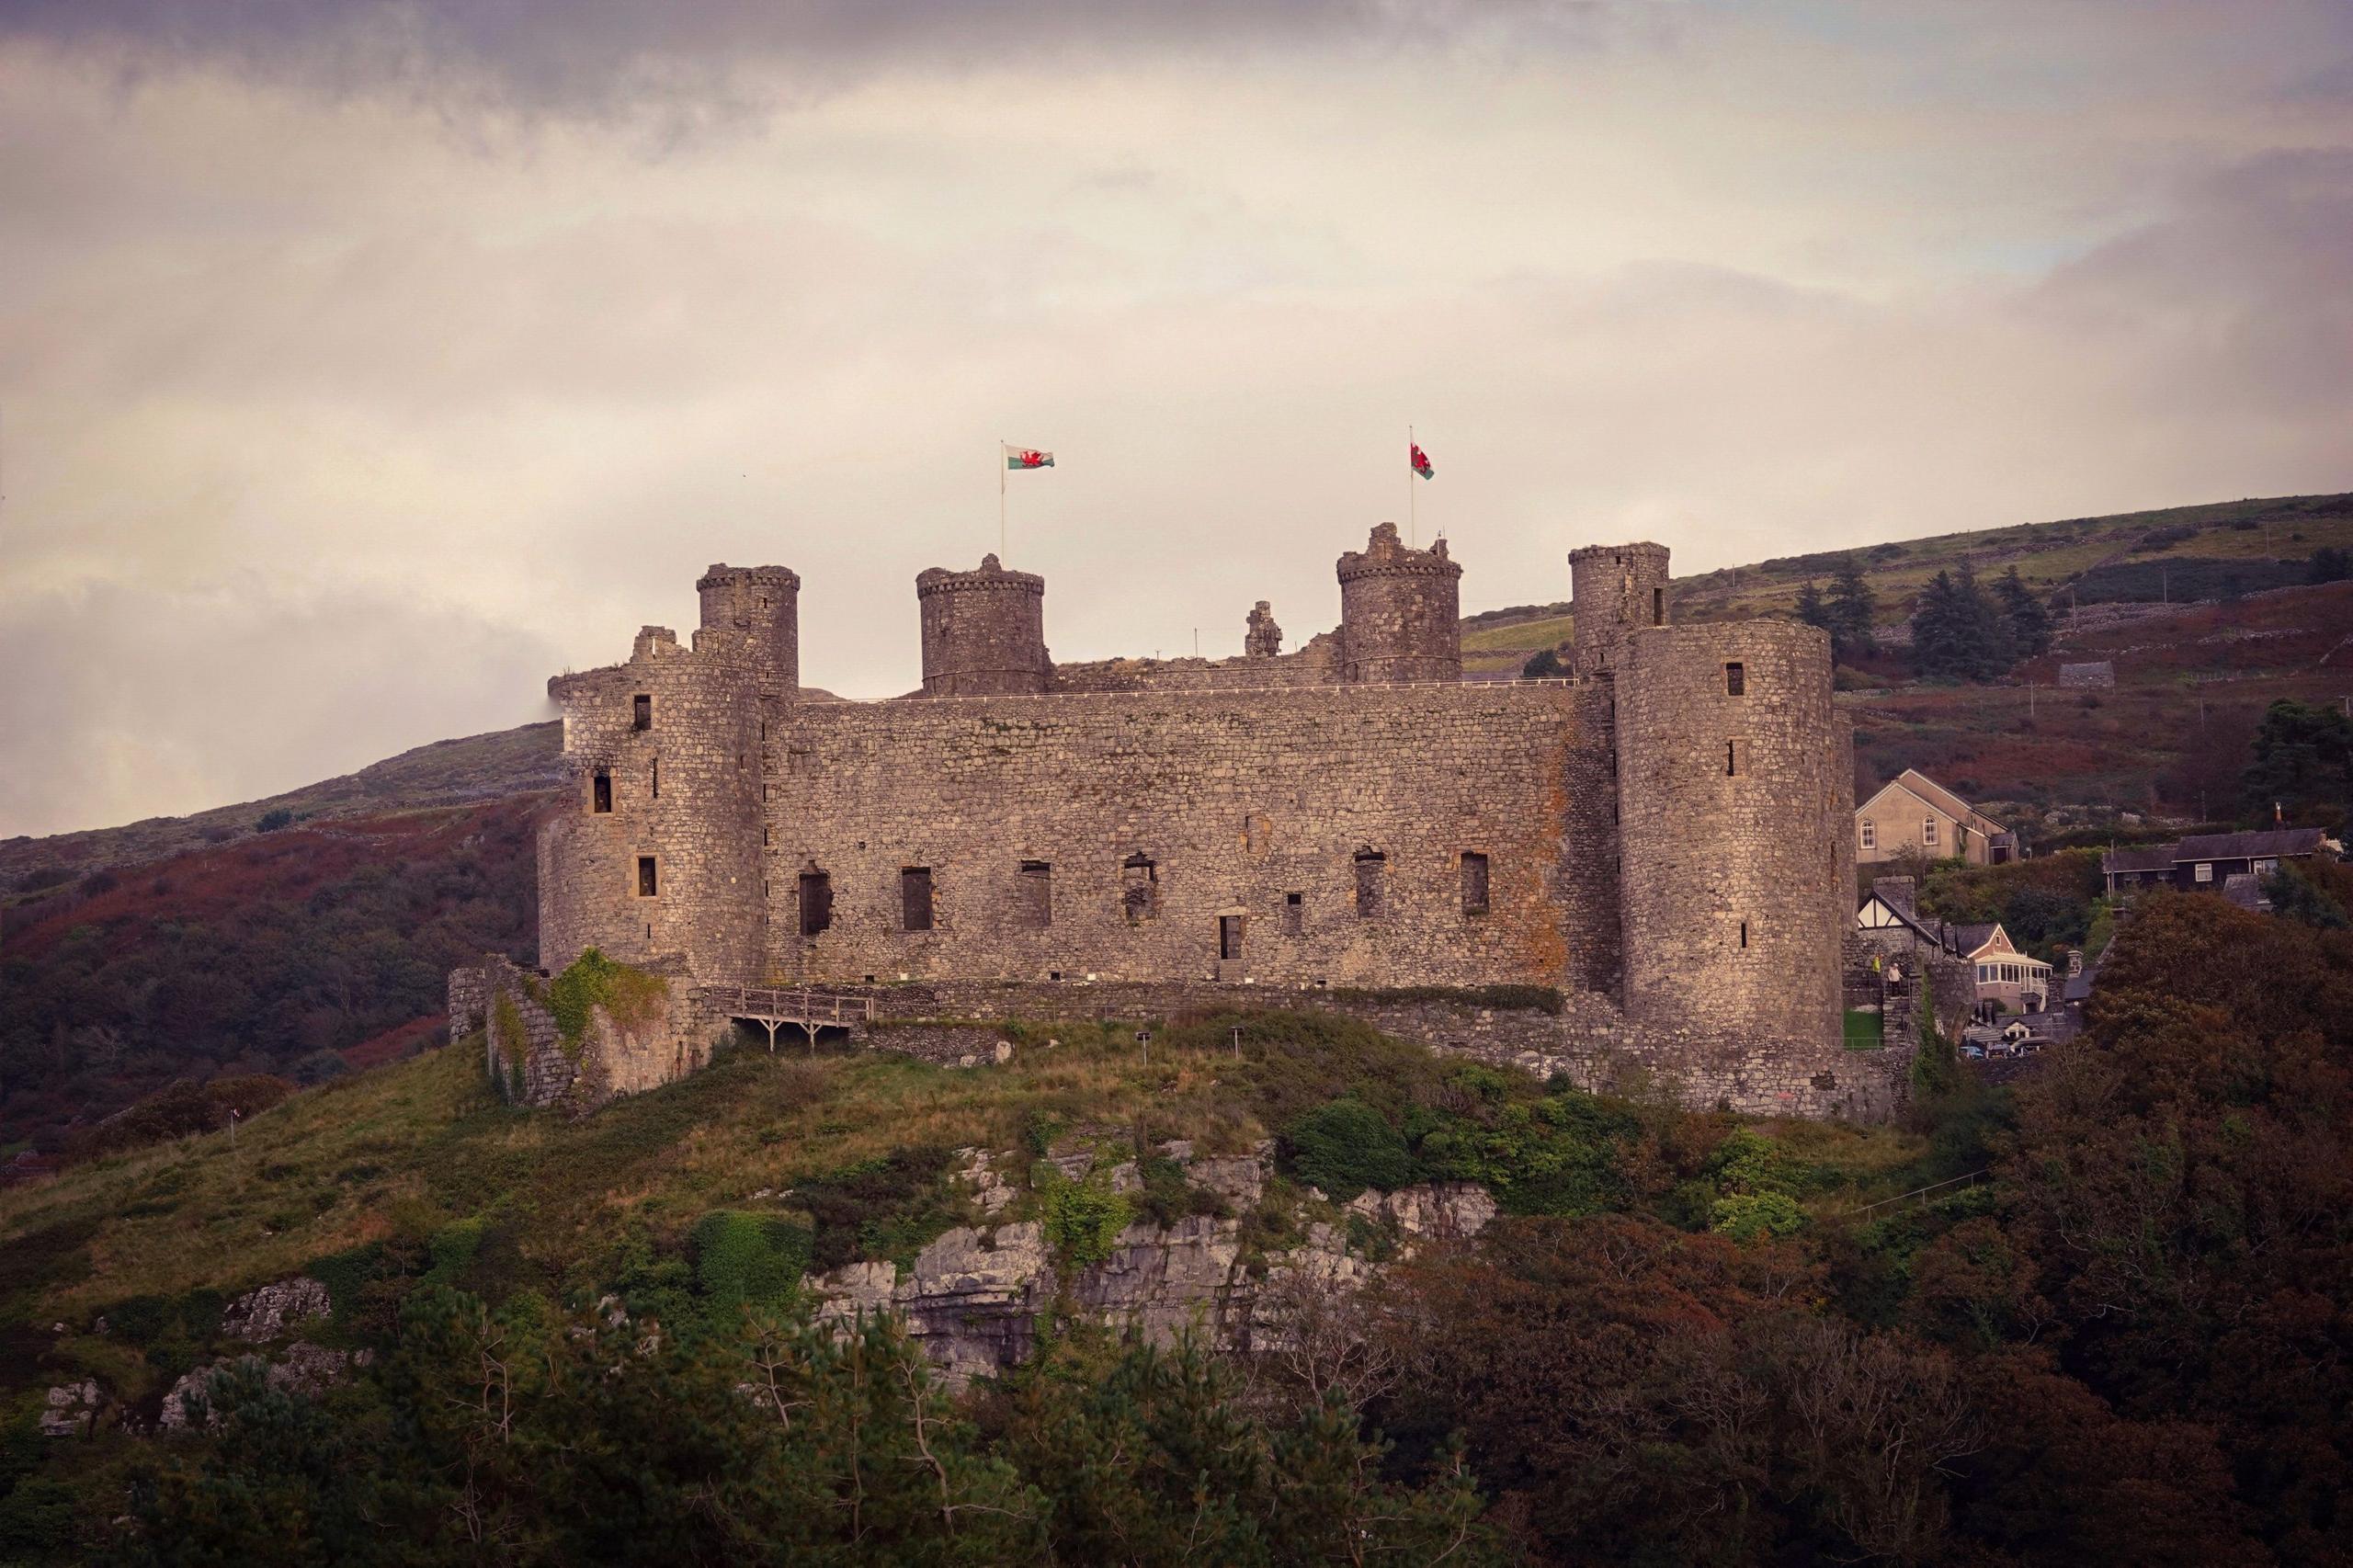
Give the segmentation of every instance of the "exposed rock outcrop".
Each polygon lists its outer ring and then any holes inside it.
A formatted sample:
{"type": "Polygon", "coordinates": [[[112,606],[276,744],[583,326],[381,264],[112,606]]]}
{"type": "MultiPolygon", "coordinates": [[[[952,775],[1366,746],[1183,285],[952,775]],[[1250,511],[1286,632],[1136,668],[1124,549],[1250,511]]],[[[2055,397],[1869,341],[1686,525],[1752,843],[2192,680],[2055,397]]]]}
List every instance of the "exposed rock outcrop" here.
{"type": "MultiPolygon", "coordinates": [[[[1381,1265],[1350,1244],[1349,1224],[1311,1221],[1295,1246],[1259,1258],[1247,1256],[1240,1218],[1192,1215],[1167,1226],[1140,1221],[1123,1229],[1108,1256],[1068,1278],[1069,1308],[1110,1323],[1135,1326],[1154,1343],[1167,1344],[1188,1327],[1243,1352],[1280,1348],[1290,1333],[1289,1319],[1300,1293],[1352,1292],[1375,1276],[1381,1265]]],[[[1043,1314],[1063,1285],[1041,1223],[1026,1221],[949,1231],[926,1247],[904,1272],[887,1261],[857,1263],[811,1280],[823,1316],[842,1323],[859,1313],[892,1311],[951,1384],[1002,1371],[1029,1356],[1043,1314]]],[[[1475,1184],[1449,1183],[1364,1194],[1344,1211],[1378,1228],[1378,1252],[1404,1256],[1424,1244],[1475,1237],[1497,1211],[1493,1198],[1475,1184]]],[[[1193,1187],[1216,1194],[1236,1216],[1257,1206],[1271,1173],[1272,1145],[1261,1144],[1249,1156],[1196,1160],[1189,1143],[1164,1144],[1157,1153],[1179,1162],[1193,1187]]],[[[1020,1158],[965,1149],[961,1175],[986,1213],[1002,1212],[1018,1194],[995,1169],[1020,1158]]],[[[1086,1178],[1094,1157],[1085,1151],[1047,1159],[1069,1179],[1086,1178]]],[[[1103,1172],[1113,1191],[1133,1191],[1141,1185],[1133,1162],[1103,1172]]]]}
{"type": "Polygon", "coordinates": [[[226,1335],[259,1345],[282,1338],[309,1320],[328,1316],[332,1307],[327,1285],[310,1277],[297,1277],[258,1288],[232,1302],[222,1314],[222,1328],[226,1335]]]}

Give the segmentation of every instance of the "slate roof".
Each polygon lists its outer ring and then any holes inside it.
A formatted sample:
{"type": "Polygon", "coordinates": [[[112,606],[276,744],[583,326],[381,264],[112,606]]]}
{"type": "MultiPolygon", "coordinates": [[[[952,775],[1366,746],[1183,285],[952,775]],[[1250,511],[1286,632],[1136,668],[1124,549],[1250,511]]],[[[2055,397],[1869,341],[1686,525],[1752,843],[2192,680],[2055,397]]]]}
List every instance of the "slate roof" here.
{"type": "Polygon", "coordinates": [[[2148,872],[2170,872],[2176,858],[2176,845],[2160,845],[2145,846],[2112,848],[2103,854],[2102,871],[2109,875],[2148,872]]]}
{"type": "Polygon", "coordinates": [[[2317,852],[2325,834],[2318,828],[2261,830],[2186,837],[2172,848],[2175,861],[2199,861],[2275,857],[2307,856],[2317,852]]]}
{"type": "Polygon", "coordinates": [[[1948,936],[1954,950],[1964,957],[1973,954],[1987,943],[2000,927],[1997,923],[1954,925],[1948,927],[1948,936]]]}

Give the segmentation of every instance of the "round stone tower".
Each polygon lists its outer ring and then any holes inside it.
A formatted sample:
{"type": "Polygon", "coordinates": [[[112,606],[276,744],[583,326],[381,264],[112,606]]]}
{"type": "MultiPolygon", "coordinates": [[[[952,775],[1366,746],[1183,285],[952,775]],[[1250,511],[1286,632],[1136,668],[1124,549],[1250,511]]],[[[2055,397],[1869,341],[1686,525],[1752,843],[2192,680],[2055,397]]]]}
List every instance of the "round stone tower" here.
{"type": "Polygon", "coordinates": [[[1004,569],[995,554],[987,554],[976,572],[927,569],[916,578],[920,614],[923,690],[927,697],[1043,692],[1051,670],[1042,630],[1043,577],[1004,569]]]}
{"type": "Polygon", "coordinates": [[[1757,619],[1632,631],[1622,637],[1615,672],[1625,1005],[1629,1016],[1652,1024],[1694,1028],[1712,1035],[1836,1042],[1841,1028],[1840,937],[1852,922],[1852,882],[1843,857],[1852,817],[1852,781],[1842,722],[1833,711],[1829,642],[1823,631],[1788,620],[1757,619]]]}
{"type": "Polygon", "coordinates": [[[1620,667],[1625,639],[1636,629],[1668,625],[1668,549],[1656,543],[1640,543],[1586,547],[1571,552],[1572,608],[1574,628],[1574,671],[1580,676],[1620,667]]]}
{"type": "Polygon", "coordinates": [[[1443,538],[1426,551],[1403,545],[1392,522],[1381,522],[1372,530],[1365,551],[1343,553],[1336,564],[1342,592],[1341,679],[1358,683],[1459,681],[1461,675],[1459,587],[1461,567],[1449,559],[1443,538]]]}
{"type": "Polygon", "coordinates": [[[698,582],[701,630],[710,632],[740,631],[747,640],[751,667],[757,693],[792,698],[798,690],[797,597],[801,582],[792,570],[774,565],[745,568],[713,563],[698,582]]]}

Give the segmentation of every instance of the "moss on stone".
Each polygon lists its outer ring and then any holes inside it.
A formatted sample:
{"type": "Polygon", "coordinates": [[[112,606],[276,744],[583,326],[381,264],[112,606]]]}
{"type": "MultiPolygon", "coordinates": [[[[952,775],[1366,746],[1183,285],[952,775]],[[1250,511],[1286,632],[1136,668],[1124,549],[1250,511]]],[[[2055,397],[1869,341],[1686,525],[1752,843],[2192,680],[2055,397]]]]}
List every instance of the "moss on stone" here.
{"type": "Polygon", "coordinates": [[[637,1028],[656,1021],[668,1002],[667,978],[607,958],[598,949],[589,948],[548,987],[548,1006],[558,1029],[559,1046],[568,1059],[576,1063],[582,1058],[586,1030],[594,1009],[601,1006],[618,1028],[637,1028]]]}
{"type": "Polygon", "coordinates": [[[528,1054],[529,1038],[518,1006],[511,994],[502,990],[494,997],[490,1012],[489,1027],[492,1043],[496,1050],[499,1061],[515,1072],[519,1072],[528,1054]]]}

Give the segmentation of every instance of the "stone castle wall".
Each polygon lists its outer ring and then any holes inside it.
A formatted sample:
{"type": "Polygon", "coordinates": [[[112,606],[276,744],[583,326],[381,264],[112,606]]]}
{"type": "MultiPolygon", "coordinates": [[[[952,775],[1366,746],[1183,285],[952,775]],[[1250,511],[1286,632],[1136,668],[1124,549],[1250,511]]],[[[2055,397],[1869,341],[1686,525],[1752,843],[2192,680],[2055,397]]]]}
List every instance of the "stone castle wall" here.
{"type": "Polygon", "coordinates": [[[1035,693],[1047,689],[1051,668],[1042,630],[1044,579],[1035,574],[1006,570],[992,553],[972,573],[929,569],[917,575],[924,695],[934,697],[1001,693],[1035,693]]]}
{"type": "Polygon", "coordinates": [[[1851,780],[1832,706],[1826,634],[1793,621],[1751,621],[1636,631],[1627,638],[1617,684],[1623,842],[1625,1009],[1648,1021],[1835,1044],[1840,1036],[1839,940],[1852,923],[1842,849],[1852,812],[1851,780]]]}
{"type": "Polygon", "coordinates": [[[1669,624],[1672,610],[1667,549],[1651,542],[1583,548],[1570,553],[1574,635],[1573,661],[1576,674],[1590,675],[1620,666],[1625,640],[1639,629],[1669,624]]]}
{"type": "Polygon", "coordinates": [[[1457,566],[1444,549],[1408,550],[1386,524],[1339,562],[1343,625],[1288,656],[1263,606],[1243,658],[1051,665],[1042,635],[1043,581],[986,559],[978,572],[921,574],[926,697],[872,703],[802,700],[786,636],[797,617],[797,581],[780,568],[710,568],[694,645],[649,627],[627,665],[553,679],[577,802],[541,835],[542,961],[558,970],[591,945],[623,961],[676,971],[684,983],[1113,983],[1217,986],[1236,1002],[1274,990],[1517,983],[1561,988],[1572,1005],[1513,1051],[1598,1085],[1627,1071],[1677,1080],[1693,1101],[1800,1114],[1881,1114],[1871,1066],[1841,1054],[1839,937],[1851,922],[1851,738],[1830,710],[1830,655],[1820,632],[1782,621],[1666,629],[1665,549],[1639,544],[1576,553],[1581,680],[1514,686],[1461,683],[1457,566]]]}
{"type": "Polygon", "coordinates": [[[1343,553],[1336,566],[1342,592],[1341,665],[1343,680],[1370,683],[1460,680],[1461,674],[1459,583],[1462,568],[1451,561],[1442,538],[1426,551],[1402,544],[1392,523],[1376,526],[1364,551],[1343,553]]]}
{"type": "Polygon", "coordinates": [[[769,804],[767,972],[783,979],[858,983],[867,977],[1196,979],[1475,984],[1529,979],[1606,988],[1616,970],[1613,807],[1605,693],[1562,685],[1086,695],[801,706],[779,718],[785,761],[769,804]],[[906,930],[903,872],[928,872],[932,928],[906,930]],[[1485,856],[1485,904],[1465,912],[1464,853],[1485,856]],[[832,901],[826,929],[803,937],[802,890],[832,901]]]}
{"type": "Polygon", "coordinates": [[[620,960],[642,965],[675,959],[699,980],[741,982],[757,978],[765,934],[761,851],[761,706],[752,699],[742,633],[707,629],[684,648],[665,628],[642,631],[631,663],[551,681],[565,723],[565,761],[577,808],[552,815],[539,837],[541,962],[558,971],[591,946],[620,960]],[[599,774],[608,779],[610,812],[595,811],[599,774]],[[654,895],[642,895],[641,860],[654,861],[654,895]],[[648,699],[648,728],[635,728],[639,697],[648,699]]]}

